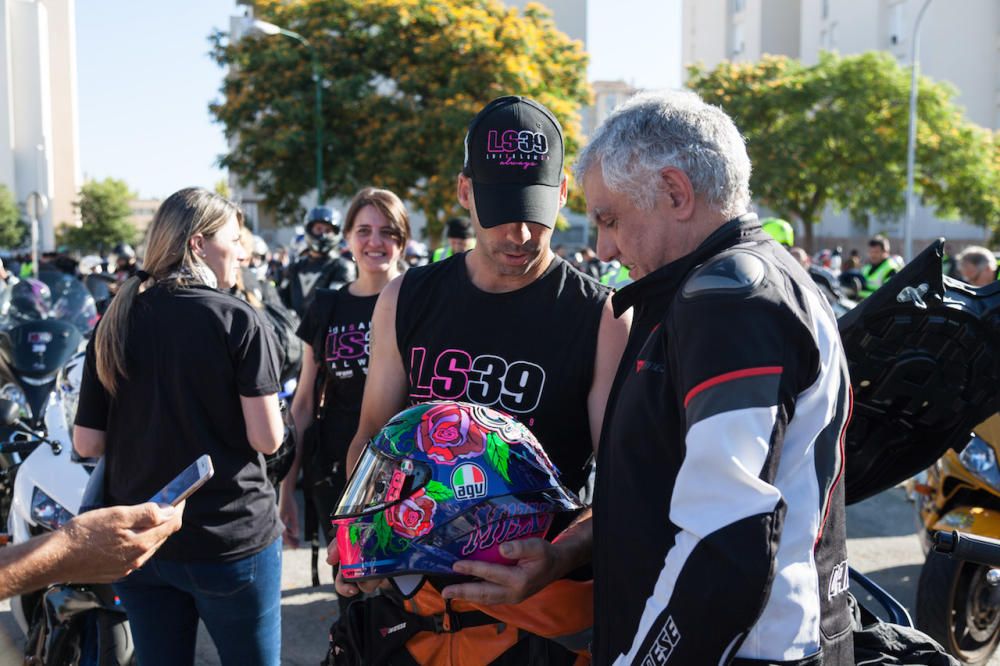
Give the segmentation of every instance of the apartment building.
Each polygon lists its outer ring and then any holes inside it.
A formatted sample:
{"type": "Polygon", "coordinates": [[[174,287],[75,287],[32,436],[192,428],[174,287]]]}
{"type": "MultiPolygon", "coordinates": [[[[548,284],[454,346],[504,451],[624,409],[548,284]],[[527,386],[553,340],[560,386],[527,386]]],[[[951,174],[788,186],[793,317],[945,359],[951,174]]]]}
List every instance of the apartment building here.
{"type": "Polygon", "coordinates": [[[38,192],[48,201],[48,207],[39,220],[39,237],[41,250],[53,249],[55,245],[55,226],[65,223],[78,223],[78,216],[73,206],[81,182],[79,158],[76,65],[75,0],[0,0],[0,182],[8,186],[22,207],[31,193],[38,192]]]}
{"type": "MultiPolygon", "coordinates": [[[[891,53],[901,64],[909,66],[916,18],[925,0],[683,0],[682,66],[699,62],[711,68],[726,59],[753,62],[766,54],[787,55],[809,64],[817,62],[820,51],[836,51],[845,55],[880,49],[891,53]]],[[[935,80],[950,82],[958,91],[956,102],[964,108],[968,119],[977,124],[992,129],[1000,128],[1000,4],[994,0],[964,0],[960,5],[944,0],[932,0],[920,25],[919,72],[935,80]]],[[[913,233],[915,251],[943,235],[959,246],[981,242],[988,236],[984,229],[959,221],[938,219],[932,209],[918,208],[913,233]]],[[[884,232],[901,248],[902,223],[872,223],[869,229],[855,229],[846,215],[827,212],[816,232],[820,245],[844,244],[859,248],[869,233],[884,232]]]]}

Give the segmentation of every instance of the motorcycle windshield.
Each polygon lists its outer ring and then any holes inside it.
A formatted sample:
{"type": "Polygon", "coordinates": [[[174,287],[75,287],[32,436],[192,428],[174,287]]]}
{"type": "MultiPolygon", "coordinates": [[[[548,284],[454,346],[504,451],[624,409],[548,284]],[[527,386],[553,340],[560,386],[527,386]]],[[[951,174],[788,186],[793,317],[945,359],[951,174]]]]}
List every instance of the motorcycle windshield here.
{"type": "Polygon", "coordinates": [[[96,324],[98,317],[95,299],[82,282],[67,274],[49,271],[39,273],[39,279],[49,286],[52,296],[52,304],[47,317],[68,322],[75,326],[83,335],[90,332],[96,324]]]}
{"type": "Polygon", "coordinates": [[[977,289],[942,275],[943,238],[922,252],[887,283],[838,321],[849,370],[854,399],[853,416],[845,437],[845,489],[847,503],[860,501],[900,482],[932,464],[950,447],[959,452],[968,441],[970,431],[999,408],[997,387],[1000,383],[1000,281],[977,289]]]}
{"type": "Polygon", "coordinates": [[[22,323],[8,330],[10,365],[20,376],[45,377],[53,375],[68,362],[77,351],[82,339],[80,331],[72,324],[67,321],[51,319],[22,323]]]}

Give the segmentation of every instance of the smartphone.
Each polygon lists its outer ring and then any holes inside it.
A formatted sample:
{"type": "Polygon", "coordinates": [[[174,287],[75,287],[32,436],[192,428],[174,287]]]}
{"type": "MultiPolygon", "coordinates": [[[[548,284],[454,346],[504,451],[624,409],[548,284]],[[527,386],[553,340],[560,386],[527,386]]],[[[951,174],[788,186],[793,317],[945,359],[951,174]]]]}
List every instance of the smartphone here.
{"type": "Polygon", "coordinates": [[[171,481],[152,497],[149,501],[161,504],[176,505],[188,497],[212,477],[214,473],[211,457],[206,454],[200,457],[193,463],[181,472],[171,481]]]}

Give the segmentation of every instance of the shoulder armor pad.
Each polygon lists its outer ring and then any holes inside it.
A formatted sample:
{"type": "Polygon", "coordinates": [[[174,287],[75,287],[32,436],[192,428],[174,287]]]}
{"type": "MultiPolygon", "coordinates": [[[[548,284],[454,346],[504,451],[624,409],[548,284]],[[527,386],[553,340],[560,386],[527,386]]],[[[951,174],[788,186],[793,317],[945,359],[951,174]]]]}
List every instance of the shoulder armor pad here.
{"type": "Polygon", "coordinates": [[[682,289],[682,297],[689,298],[710,294],[737,294],[751,291],[764,280],[766,268],[762,259],[752,253],[736,251],[715,257],[696,269],[686,281],[682,289]]]}

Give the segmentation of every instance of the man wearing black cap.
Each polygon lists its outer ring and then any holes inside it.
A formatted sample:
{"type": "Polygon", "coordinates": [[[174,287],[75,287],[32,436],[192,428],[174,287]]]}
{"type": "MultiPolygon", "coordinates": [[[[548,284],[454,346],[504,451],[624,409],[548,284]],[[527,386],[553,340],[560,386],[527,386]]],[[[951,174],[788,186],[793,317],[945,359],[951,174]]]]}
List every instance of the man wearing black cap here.
{"type": "Polygon", "coordinates": [[[356,268],[353,262],[340,256],[337,251],[341,235],[339,214],[331,208],[319,205],[309,212],[305,227],[306,252],[288,268],[279,288],[279,293],[285,306],[295,311],[300,318],[305,314],[317,288],[335,289],[356,279],[356,268]]]}
{"type": "MultiPolygon", "coordinates": [[[[614,319],[607,289],[554,254],[550,247],[551,233],[567,195],[561,127],[552,114],[535,101],[519,97],[502,97],[488,104],[471,122],[465,141],[465,162],[457,184],[459,203],[469,211],[478,242],[473,250],[408,272],[383,289],[373,316],[372,355],[359,427],[347,460],[351,469],[370,438],[395,414],[408,405],[438,399],[466,401],[498,408],[516,417],[537,435],[568,487],[576,491],[587,484],[587,462],[598,439],[606,400],[627,335],[627,319],[614,319]]],[[[586,649],[585,631],[592,622],[590,584],[574,587],[564,578],[589,559],[590,532],[588,520],[563,531],[554,543],[537,539],[507,542],[500,547],[504,556],[518,563],[510,567],[479,562],[458,563],[456,571],[482,580],[445,588],[453,612],[477,608],[498,619],[497,607],[483,604],[505,604],[506,615],[496,623],[462,630],[475,633],[475,654],[456,656],[461,663],[573,663],[575,650],[586,649]],[[539,604],[563,610],[559,628],[537,623],[539,604]],[[518,639],[519,630],[563,639],[559,644],[518,639]],[[556,594],[556,588],[573,588],[569,598],[556,594]]],[[[438,606],[446,581],[429,581],[420,590],[424,608],[438,606]]],[[[434,664],[450,646],[446,634],[430,655],[423,653],[418,661],[434,664]]],[[[351,596],[358,589],[339,578],[338,592],[351,596]]],[[[550,537],[568,526],[553,526],[550,537]]]]}
{"type": "Polygon", "coordinates": [[[448,244],[436,249],[433,254],[433,261],[436,262],[469,250],[475,246],[475,234],[470,219],[462,217],[455,217],[448,220],[446,224],[446,236],[448,244]]]}

